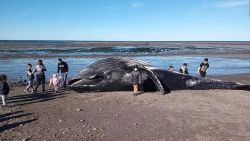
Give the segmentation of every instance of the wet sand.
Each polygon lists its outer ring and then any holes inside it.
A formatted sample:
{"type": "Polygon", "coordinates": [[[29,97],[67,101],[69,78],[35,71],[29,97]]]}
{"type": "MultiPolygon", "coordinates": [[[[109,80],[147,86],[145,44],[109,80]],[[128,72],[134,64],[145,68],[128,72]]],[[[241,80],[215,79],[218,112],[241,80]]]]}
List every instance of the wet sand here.
{"type": "MultiPolygon", "coordinates": [[[[115,141],[120,140],[139,141],[144,140],[153,141],[173,140],[198,141],[224,140],[243,141],[247,141],[250,137],[250,108],[249,104],[250,98],[250,92],[246,91],[230,90],[195,90],[190,90],[174,91],[170,94],[161,96],[159,92],[146,93],[136,96],[132,96],[130,92],[120,92],[78,93],[68,90],[61,90],[61,93],[57,94],[50,90],[45,94],[32,95],[23,92],[24,87],[13,87],[9,96],[9,106],[6,108],[1,107],[0,124],[0,140],[10,141],[31,140],[63,141],[76,140],[78,141],[87,140],[115,141]]],[[[250,74],[243,74],[241,75],[215,76],[212,77],[222,79],[250,84],[250,74]]]]}
{"type": "MultiPolygon", "coordinates": [[[[229,58],[250,59],[250,41],[238,42],[240,41],[216,41],[212,42],[206,41],[179,41],[181,42],[173,41],[38,41],[34,42],[30,41],[11,41],[7,42],[3,40],[0,44],[0,49],[15,49],[19,50],[24,49],[42,49],[55,48],[55,49],[59,48],[94,47],[103,47],[122,46],[147,47],[170,48],[176,48],[192,47],[205,48],[209,47],[216,48],[222,48],[223,51],[213,50],[208,50],[200,52],[196,50],[177,52],[168,52],[163,55],[166,56],[194,56],[225,57],[229,58]]],[[[4,55],[0,55],[1,59],[24,58],[41,58],[56,57],[56,54],[51,56],[52,55],[34,54],[25,54],[21,55],[17,54],[12,54],[4,55]]],[[[87,58],[106,57],[110,57],[110,55],[83,55],[87,58]]],[[[134,57],[135,55],[128,55],[119,54],[114,56],[134,57]]],[[[160,56],[157,54],[147,54],[147,56],[160,56]]],[[[74,58],[82,57],[82,55],[74,55],[74,58]]],[[[63,55],[60,57],[69,57],[71,56],[63,55]]],[[[146,54],[142,54],[143,57],[146,54]]],[[[141,55],[136,55],[137,57],[141,55]]]]}
{"type": "Polygon", "coordinates": [[[20,40],[20,41],[16,40],[12,41],[11,40],[6,43],[6,41],[0,42],[0,49],[9,48],[51,48],[72,47],[100,47],[121,46],[130,46],[149,47],[153,46],[162,47],[179,47],[190,46],[209,47],[207,46],[214,47],[224,47],[243,48],[249,48],[250,46],[250,41],[242,41],[244,42],[236,41],[52,41],[54,40],[49,41],[49,40],[44,42],[42,41],[40,42],[38,41],[34,43],[31,41],[20,40]]]}

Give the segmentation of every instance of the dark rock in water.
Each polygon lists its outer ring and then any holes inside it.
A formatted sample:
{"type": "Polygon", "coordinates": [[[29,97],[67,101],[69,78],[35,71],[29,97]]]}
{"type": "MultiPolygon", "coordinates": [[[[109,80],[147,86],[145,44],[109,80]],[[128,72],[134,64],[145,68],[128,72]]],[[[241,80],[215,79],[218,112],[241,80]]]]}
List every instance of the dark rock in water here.
{"type": "Polygon", "coordinates": [[[141,87],[145,92],[152,91],[159,91],[163,94],[169,93],[173,90],[183,90],[187,89],[196,90],[221,89],[244,90],[250,90],[250,86],[237,83],[219,80],[203,78],[200,78],[188,75],[184,75],[176,72],[172,72],[165,70],[160,69],[150,65],[144,62],[127,58],[108,58],[96,62],[90,65],[86,68],[81,71],[79,75],[69,81],[70,88],[79,92],[90,91],[100,92],[98,91],[128,91],[132,90],[132,85],[130,82],[130,77],[134,66],[138,66],[140,72],[142,76],[142,82],[141,87]]]}

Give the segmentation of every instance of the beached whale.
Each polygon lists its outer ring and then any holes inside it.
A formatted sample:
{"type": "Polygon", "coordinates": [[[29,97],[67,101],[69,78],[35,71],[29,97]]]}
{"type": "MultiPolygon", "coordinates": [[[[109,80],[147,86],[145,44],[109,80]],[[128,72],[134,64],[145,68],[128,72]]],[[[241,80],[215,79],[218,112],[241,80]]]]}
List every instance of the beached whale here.
{"type": "Polygon", "coordinates": [[[142,61],[130,59],[131,58],[108,58],[96,62],[90,65],[86,68],[80,71],[79,75],[68,81],[70,88],[74,90],[79,92],[100,91],[128,91],[132,90],[132,86],[130,82],[130,77],[134,66],[138,66],[140,73],[141,71],[142,81],[141,88],[144,91],[159,91],[163,94],[169,93],[173,90],[183,90],[187,89],[194,90],[222,89],[241,90],[250,90],[250,86],[238,83],[219,80],[204,78],[200,78],[188,75],[184,75],[177,72],[172,72],[151,66],[151,65],[142,61]]]}

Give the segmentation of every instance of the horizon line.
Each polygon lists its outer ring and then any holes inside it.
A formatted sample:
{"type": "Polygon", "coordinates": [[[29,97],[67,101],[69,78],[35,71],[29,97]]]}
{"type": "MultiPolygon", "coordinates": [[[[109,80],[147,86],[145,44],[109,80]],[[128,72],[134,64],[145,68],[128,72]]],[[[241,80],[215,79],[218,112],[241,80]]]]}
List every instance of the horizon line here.
{"type": "Polygon", "coordinates": [[[19,40],[13,39],[0,39],[0,41],[73,41],[78,42],[76,41],[81,42],[250,42],[250,40],[58,40],[50,39],[46,40],[42,39],[17,39],[19,40]]]}

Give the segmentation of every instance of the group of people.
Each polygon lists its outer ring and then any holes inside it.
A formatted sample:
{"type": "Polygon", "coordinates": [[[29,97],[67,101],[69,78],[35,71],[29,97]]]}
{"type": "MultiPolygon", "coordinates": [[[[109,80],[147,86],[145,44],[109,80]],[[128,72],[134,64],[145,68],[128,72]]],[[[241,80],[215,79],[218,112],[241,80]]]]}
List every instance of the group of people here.
{"type": "MultiPolygon", "coordinates": [[[[202,62],[198,68],[198,73],[199,73],[201,77],[206,77],[207,72],[209,67],[208,58],[204,58],[203,62],[202,62]]],[[[188,70],[187,63],[185,63],[180,67],[179,72],[179,73],[184,74],[189,74],[188,70]]],[[[174,66],[170,65],[168,70],[170,71],[174,71],[174,66]]]]}
{"type": "MultiPolygon", "coordinates": [[[[31,64],[27,64],[27,68],[25,72],[27,73],[28,85],[24,91],[27,92],[31,92],[36,93],[39,86],[42,85],[42,91],[45,92],[45,81],[46,83],[45,75],[45,71],[47,70],[42,60],[38,60],[36,66],[33,71],[32,66],[31,64]],[[35,88],[33,88],[33,83],[36,78],[36,80],[37,84],[35,88]]],[[[56,93],[57,92],[58,92],[60,84],[63,84],[60,86],[65,87],[66,87],[67,73],[68,75],[69,68],[67,63],[61,59],[58,59],[58,64],[57,71],[58,72],[53,74],[49,84],[50,86],[53,85],[56,93]]]]}
{"type": "MultiPolygon", "coordinates": [[[[33,71],[32,64],[27,64],[25,72],[27,75],[28,84],[24,91],[29,93],[31,92],[35,94],[37,93],[37,90],[41,84],[42,86],[42,91],[45,92],[45,81],[46,83],[45,71],[47,70],[42,60],[38,60],[37,63],[33,71]],[[37,84],[36,85],[34,89],[34,85],[34,80],[35,80],[37,84]]],[[[58,59],[58,64],[57,71],[58,72],[53,74],[49,84],[50,86],[53,85],[54,87],[55,92],[58,92],[60,86],[64,87],[65,89],[66,85],[67,77],[69,69],[68,64],[64,61],[62,59],[58,59]]],[[[0,75],[0,94],[2,98],[3,106],[6,106],[7,102],[7,96],[9,92],[9,86],[7,82],[7,76],[5,75],[0,75]]]]}
{"type": "MultiPolygon", "coordinates": [[[[141,79],[141,75],[139,71],[138,72],[138,68],[139,67],[135,66],[133,71],[131,73],[131,82],[133,86],[133,94],[136,95],[138,94],[139,90],[139,85],[140,85],[142,80],[141,79]]],[[[198,73],[199,73],[201,77],[205,77],[207,73],[209,67],[208,58],[204,58],[203,62],[202,62],[198,68],[198,73]]],[[[186,64],[185,62],[179,70],[179,73],[184,74],[189,74],[187,66],[187,62],[186,64]]],[[[170,71],[174,71],[174,66],[170,65],[169,69],[167,70],[170,71]]]]}

